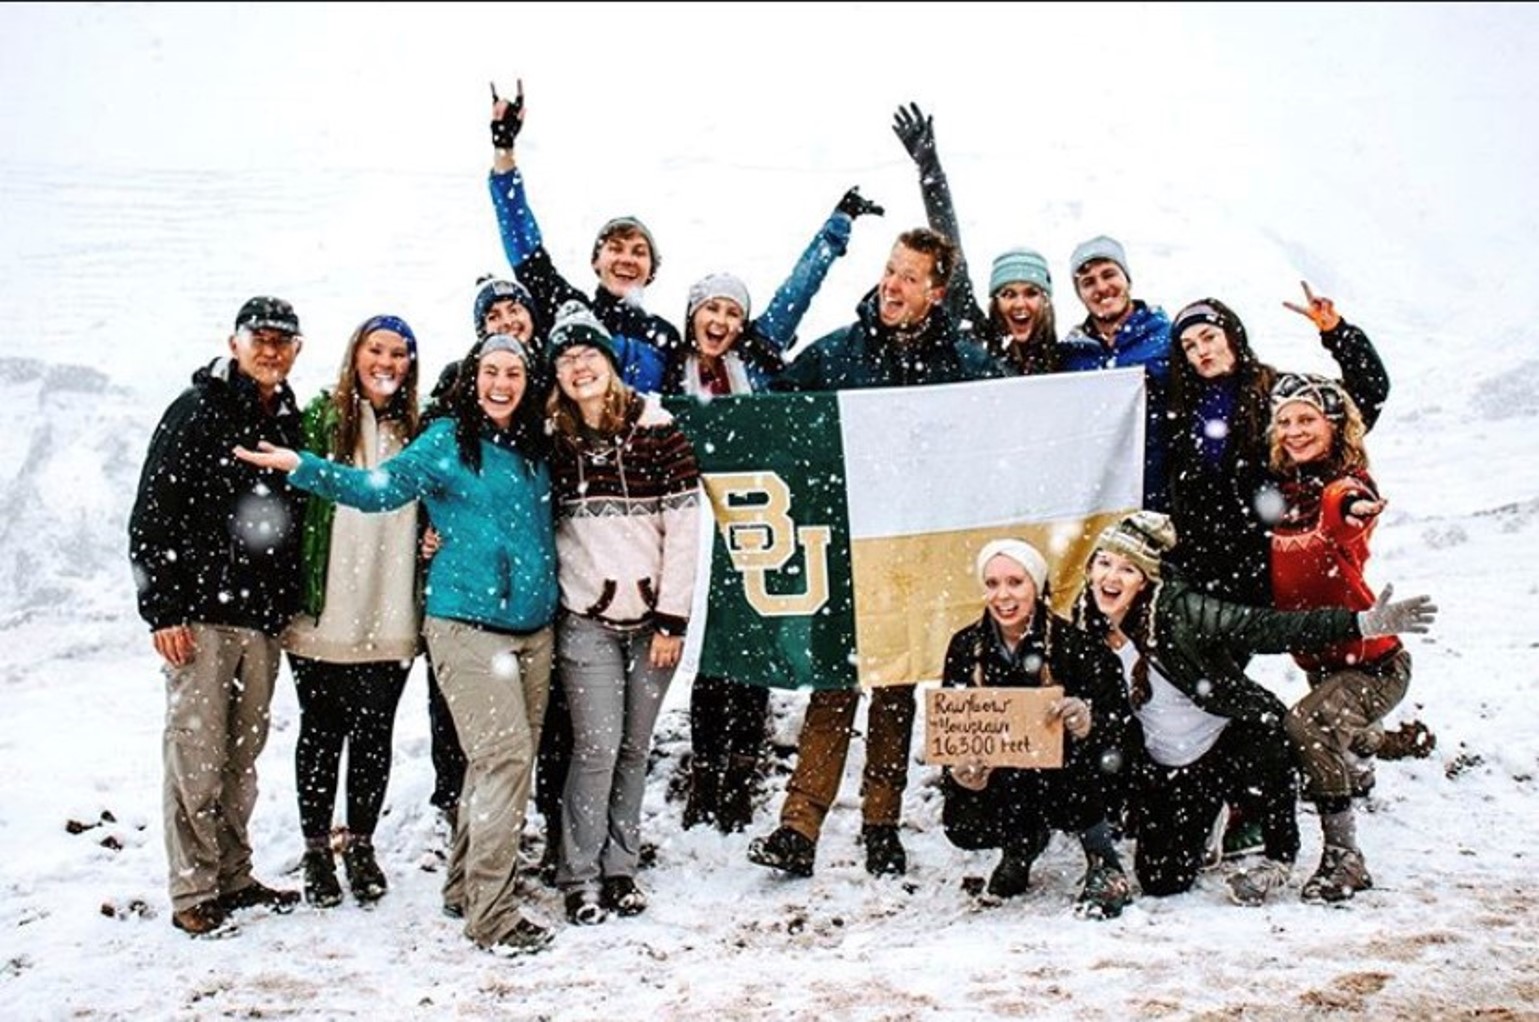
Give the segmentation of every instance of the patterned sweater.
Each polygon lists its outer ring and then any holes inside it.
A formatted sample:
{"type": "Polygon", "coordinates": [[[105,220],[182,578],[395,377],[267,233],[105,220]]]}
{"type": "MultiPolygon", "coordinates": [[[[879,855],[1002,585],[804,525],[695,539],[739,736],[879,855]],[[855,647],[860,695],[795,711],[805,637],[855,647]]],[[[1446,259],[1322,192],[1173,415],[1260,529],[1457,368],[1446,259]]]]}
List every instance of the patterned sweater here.
{"type": "Polygon", "coordinates": [[[648,395],[627,428],[613,438],[591,435],[558,438],[552,458],[561,602],[564,610],[623,628],[635,628],[650,624],[668,635],[684,634],[693,598],[698,543],[699,471],[691,444],[655,395],[648,395]]]}

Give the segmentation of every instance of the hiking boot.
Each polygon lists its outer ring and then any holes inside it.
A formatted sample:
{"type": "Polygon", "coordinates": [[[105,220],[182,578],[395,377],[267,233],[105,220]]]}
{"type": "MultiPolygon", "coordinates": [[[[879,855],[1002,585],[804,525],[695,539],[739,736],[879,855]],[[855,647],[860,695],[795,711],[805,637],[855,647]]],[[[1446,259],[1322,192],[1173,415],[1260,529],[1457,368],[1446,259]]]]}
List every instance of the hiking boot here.
{"type": "Polygon", "coordinates": [[[459,920],[464,918],[465,914],[465,907],[462,903],[451,901],[444,901],[441,905],[441,913],[447,918],[459,920]]]}
{"type": "Polygon", "coordinates": [[[899,838],[897,825],[867,825],[862,828],[862,838],[866,851],[866,871],[873,876],[902,875],[906,873],[906,854],[899,838]]]}
{"type": "Polygon", "coordinates": [[[541,883],[548,887],[556,887],[556,876],[560,861],[560,827],[558,822],[546,826],[544,847],[536,870],[541,883]]]}
{"type": "Polygon", "coordinates": [[[1093,858],[1089,863],[1074,909],[1076,915],[1090,919],[1116,919],[1133,900],[1130,880],[1120,865],[1093,858]]]}
{"type": "Polygon", "coordinates": [[[1305,883],[1301,890],[1301,899],[1307,902],[1339,902],[1349,900],[1359,891],[1370,889],[1374,885],[1360,850],[1327,845],[1324,850],[1319,868],[1305,883]]]}
{"type": "Polygon", "coordinates": [[[1401,724],[1396,730],[1385,732],[1375,752],[1380,760],[1398,760],[1410,758],[1427,758],[1436,749],[1436,736],[1418,719],[1401,724]]]}
{"type": "Polygon", "coordinates": [[[1003,847],[1001,858],[988,880],[985,893],[995,899],[1004,900],[1024,894],[1030,888],[1030,871],[1039,851],[1025,844],[1015,843],[1003,847]]]}
{"type": "Polygon", "coordinates": [[[646,894],[636,885],[633,878],[625,876],[604,877],[599,901],[603,907],[623,917],[635,916],[645,911],[647,904],[646,894]]]}
{"type": "Polygon", "coordinates": [[[689,779],[689,789],[681,820],[683,828],[687,830],[702,824],[712,824],[716,822],[719,803],[721,774],[697,760],[692,763],[689,779]]]}
{"type": "Polygon", "coordinates": [[[218,899],[209,899],[173,913],[171,918],[172,926],[194,937],[216,937],[236,932],[236,928],[218,899]]]}
{"type": "Polygon", "coordinates": [[[387,893],[388,883],[376,860],[372,842],[355,837],[343,852],[343,862],[350,889],[358,902],[365,904],[376,902],[387,893]]]}
{"type": "Polygon", "coordinates": [[[1266,859],[1256,866],[1236,871],[1225,879],[1230,900],[1237,905],[1250,906],[1261,906],[1272,893],[1286,886],[1292,872],[1289,864],[1270,859],[1266,859]]]}
{"type": "Polygon", "coordinates": [[[538,924],[520,915],[511,930],[485,949],[490,952],[501,957],[511,957],[539,952],[553,942],[554,934],[550,928],[538,924]]]}
{"type": "Polygon", "coordinates": [[[305,852],[302,862],[303,876],[303,896],[307,903],[320,908],[330,908],[339,905],[344,897],[336,873],[332,851],[328,848],[311,848],[305,852]]]}
{"type": "Polygon", "coordinates": [[[782,871],[792,876],[809,877],[813,875],[816,847],[815,842],[787,826],[781,826],[766,837],[756,838],[751,841],[747,850],[747,858],[753,863],[782,871]]]}
{"type": "Polygon", "coordinates": [[[601,901],[600,893],[589,889],[578,889],[567,892],[564,901],[566,914],[569,921],[576,925],[599,925],[607,920],[608,914],[601,901]]]}
{"type": "Polygon", "coordinates": [[[277,913],[288,913],[301,901],[301,892],[292,890],[275,890],[253,879],[248,886],[220,895],[218,900],[219,906],[226,914],[254,907],[266,907],[277,913]]]}

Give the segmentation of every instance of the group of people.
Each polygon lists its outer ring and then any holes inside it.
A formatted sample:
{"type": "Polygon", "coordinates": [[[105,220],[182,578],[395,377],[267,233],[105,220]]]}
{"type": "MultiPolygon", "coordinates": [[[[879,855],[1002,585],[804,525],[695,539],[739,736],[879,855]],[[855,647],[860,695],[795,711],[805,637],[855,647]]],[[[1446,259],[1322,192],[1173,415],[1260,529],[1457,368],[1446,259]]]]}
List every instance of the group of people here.
{"type": "MultiPolygon", "coordinates": [[[[173,926],[196,936],[227,932],[242,909],[339,905],[338,852],[352,897],[367,904],[389,890],[372,843],[389,781],[393,717],[415,656],[426,645],[439,804],[453,827],[442,905],[477,946],[505,955],[539,951],[554,935],[524,911],[518,852],[531,796],[546,828],[541,873],[559,888],[572,925],[640,913],[641,808],[653,728],[681,654],[694,595],[701,489],[694,449],[658,396],[909,386],[1127,365],[1146,368],[1149,414],[1144,507],[1101,535],[1070,619],[1048,610],[1047,560],[1026,541],[1002,536],[977,554],[984,614],[951,639],[945,685],[1062,685],[1054,710],[1069,738],[1063,770],[1034,771],[970,764],[945,771],[945,832],[959,847],[1003,849],[987,896],[1019,895],[1053,828],[1077,834],[1089,861],[1080,903],[1091,916],[1115,916],[1133,894],[1115,843],[1132,837],[1139,888],[1160,895],[1192,886],[1214,817],[1230,805],[1262,822],[1266,863],[1229,878],[1235,899],[1254,904],[1280,885],[1297,853],[1295,764],[1326,828],[1326,856],[1304,894],[1337,901],[1370,884],[1350,819],[1384,715],[1404,696],[1411,667],[1394,633],[1424,630],[1435,610],[1426,599],[1375,600],[1362,571],[1380,500],[1360,440],[1387,395],[1388,381],[1368,339],[1307,290],[1305,306],[1346,380],[1277,372],[1255,360],[1237,316],[1213,298],[1190,305],[1174,319],[1132,297],[1123,247],[1103,235],[1076,248],[1070,267],[1088,318],[1057,339],[1048,261],[1031,248],[1010,249],[992,262],[987,313],[972,291],[930,117],[902,107],[893,128],[918,166],[930,226],[903,231],[854,322],[786,358],[798,325],[859,218],[884,212],[853,188],[844,194],[761,312],[740,277],[712,272],[689,288],[683,334],[639,302],[662,262],[650,229],[633,215],[606,221],[592,245],[596,289],[588,296],[556,270],[530,205],[515,146],[524,124],[522,85],[512,101],[493,94],[491,198],[513,277],[480,281],[472,308],[476,340],[420,403],[418,338],[399,315],[370,315],[351,333],[334,384],[301,409],[287,380],[304,340],[292,305],[264,295],[240,307],[225,356],[198,370],[153,433],[128,531],[139,604],[167,676],[164,812],[173,926]],[[295,754],[305,889],[276,890],[253,877],[248,826],[281,652],[288,652],[302,716],[295,754]],[[1242,671],[1251,653],[1288,651],[1309,671],[1312,692],[1290,711],[1242,671]],[[346,750],[345,827],[333,827],[346,750]]],[[[692,681],[690,787],[683,823],[740,832],[753,821],[752,787],[763,749],[768,690],[750,680],[699,676],[692,681]]],[[[778,829],[749,843],[749,859],[794,875],[811,875],[819,833],[844,774],[861,693],[818,690],[809,700],[778,829]]],[[[916,709],[912,685],[872,691],[862,788],[866,869],[879,876],[907,870],[899,828],[916,709]]]]}

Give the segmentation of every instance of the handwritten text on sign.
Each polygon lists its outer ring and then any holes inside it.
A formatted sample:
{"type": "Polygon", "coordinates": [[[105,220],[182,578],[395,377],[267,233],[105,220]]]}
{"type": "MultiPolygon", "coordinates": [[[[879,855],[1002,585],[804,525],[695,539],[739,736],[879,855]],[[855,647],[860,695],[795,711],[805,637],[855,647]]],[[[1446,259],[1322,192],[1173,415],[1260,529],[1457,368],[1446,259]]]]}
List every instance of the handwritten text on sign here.
{"type": "Polygon", "coordinates": [[[941,765],[980,763],[993,767],[1060,768],[1063,761],[1063,728],[1061,720],[1050,715],[1049,708],[1063,695],[1062,687],[1032,688],[975,687],[971,688],[939,688],[928,691],[925,728],[925,762],[941,765]]]}

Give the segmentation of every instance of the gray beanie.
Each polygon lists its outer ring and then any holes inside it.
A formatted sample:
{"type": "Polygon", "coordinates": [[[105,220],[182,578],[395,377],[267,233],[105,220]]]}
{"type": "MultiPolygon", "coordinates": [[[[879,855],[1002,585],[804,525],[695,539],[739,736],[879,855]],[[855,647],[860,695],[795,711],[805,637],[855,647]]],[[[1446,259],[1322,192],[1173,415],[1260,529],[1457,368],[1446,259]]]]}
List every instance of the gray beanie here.
{"type": "Polygon", "coordinates": [[[1108,260],[1117,264],[1127,278],[1132,281],[1125,253],[1121,244],[1109,236],[1100,235],[1079,244],[1073,251],[1070,262],[1071,274],[1077,274],[1088,263],[1099,260],[1108,260]]]}
{"type": "Polygon", "coordinates": [[[696,282],[689,290],[688,297],[687,317],[692,318],[696,310],[712,298],[726,298],[732,300],[742,309],[745,319],[750,315],[750,304],[748,288],[741,279],[729,273],[713,273],[696,282]]]}

